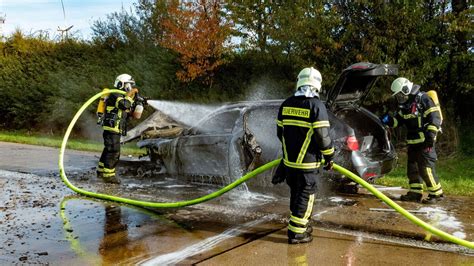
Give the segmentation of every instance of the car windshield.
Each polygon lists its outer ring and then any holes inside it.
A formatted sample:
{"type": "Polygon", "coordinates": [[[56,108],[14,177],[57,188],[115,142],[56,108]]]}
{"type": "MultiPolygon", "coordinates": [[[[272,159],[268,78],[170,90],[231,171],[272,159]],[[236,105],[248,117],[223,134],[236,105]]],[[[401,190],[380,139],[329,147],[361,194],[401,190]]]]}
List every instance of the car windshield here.
{"type": "Polygon", "coordinates": [[[233,110],[221,112],[211,116],[207,119],[197,125],[195,129],[197,133],[205,134],[216,133],[232,133],[234,125],[240,114],[240,110],[238,108],[233,110]]]}

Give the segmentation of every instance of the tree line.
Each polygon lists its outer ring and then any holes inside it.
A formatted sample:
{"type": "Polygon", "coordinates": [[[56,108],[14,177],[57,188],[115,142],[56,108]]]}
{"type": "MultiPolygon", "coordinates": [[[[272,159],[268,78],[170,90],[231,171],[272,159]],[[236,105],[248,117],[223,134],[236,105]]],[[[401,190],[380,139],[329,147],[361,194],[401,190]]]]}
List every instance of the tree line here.
{"type": "MultiPolygon", "coordinates": [[[[474,116],[472,105],[474,98],[473,88],[472,5],[466,0],[440,1],[436,0],[418,1],[235,1],[201,0],[192,1],[138,0],[132,10],[113,13],[92,25],[93,34],[89,41],[72,36],[60,41],[51,39],[47,34],[28,35],[18,31],[0,41],[0,98],[0,128],[38,130],[56,133],[62,132],[75,112],[84,101],[104,87],[111,87],[116,76],[122,73],[129,73],[135,78],[142,93],[153,98],[200,102],[219,102],[235,100],[285,97],[294,90],[295,77],[300,69],[311,65],[319,69],[323,76],[323,87],[332,85],[343,69],[356,62],[399,64],[400,74],[427,89],[436,89],[446,112],[446,123],[460,129],[471,124],[474,116]],[[263,97],[256,94],[255,89],[264,90],[263,97]]],[[[388,89],[367,104],[376,104],[386,101],[390,95],[388,89]]]]}

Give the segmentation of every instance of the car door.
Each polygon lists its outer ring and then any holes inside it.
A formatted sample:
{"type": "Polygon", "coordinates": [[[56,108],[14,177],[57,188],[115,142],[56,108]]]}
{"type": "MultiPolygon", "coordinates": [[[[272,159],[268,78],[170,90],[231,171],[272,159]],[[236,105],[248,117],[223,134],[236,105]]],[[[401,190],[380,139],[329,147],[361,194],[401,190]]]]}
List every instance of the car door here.
{"type": "Polygon", "coordinates": [[[176,151],[177,155],[176,161],[178,169],[178,173],[190,175],[217,176],[226,176],[229,170],[228,160],[229,154],[228,150],[233,136],[232,132],[236,122],[240,115],[240,111],[237,107],[236,109],[225,110],[212,114],[190,130],[188,135],[179,138],[176,151]]]}

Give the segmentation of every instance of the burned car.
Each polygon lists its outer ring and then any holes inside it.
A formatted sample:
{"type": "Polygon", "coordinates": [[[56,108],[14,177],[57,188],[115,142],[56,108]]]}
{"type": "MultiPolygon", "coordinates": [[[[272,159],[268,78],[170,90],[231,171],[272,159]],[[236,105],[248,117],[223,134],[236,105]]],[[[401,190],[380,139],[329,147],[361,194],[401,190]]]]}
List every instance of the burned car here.
{"type": "MultiPolygon", "coordinates": [[[[166,173],[188,176],[224,177],[232,181],[257,167],[282,156],[281,145],[276,135],[276,119],[279,107],[284,100],[265,100],[240,102],[225,105],[215,109],[207,114],[197,114],[203,118],[190,127],[185,123],[168,123],[168,128],[161,128],[152,120],[146,121],[140,130],[135,130],[132,135],[142,135],[142,139],[138,142],[138,146],[146,149],[152,161],[166,173]],[[175,130],[174,134],[164,134],[175,130]],[[158,134],[148,134],[154,131],[158,134]]],[[[391,171],[397,159],[395,150],[389,139],[389,134],[376,115],[359,105],[371,90],[378,78],[385,76],[394,76],[399,73],[396,65],[357,63],[345,69],[335,85],[322,97],[328,108],[330,131],[336,150],[335,162],[340,165],[354,172],[366,180],[372,181],[391,171]]],[[[270,186],[272,172],[268,171],[254,183],[259,186],[270,186]]],[[[348,180],[333,171],[325,173],[333,179],[348,180]]]]}

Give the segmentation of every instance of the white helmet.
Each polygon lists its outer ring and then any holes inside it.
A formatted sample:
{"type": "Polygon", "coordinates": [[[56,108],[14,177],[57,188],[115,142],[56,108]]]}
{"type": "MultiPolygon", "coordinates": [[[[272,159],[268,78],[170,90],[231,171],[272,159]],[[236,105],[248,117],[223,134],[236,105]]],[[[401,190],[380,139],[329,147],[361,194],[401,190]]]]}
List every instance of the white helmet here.
{"type": "Polygon", "coordinates": [[[128,92],[132,90],[132,86],[135,85],[135,82],[132,77],[128,74],[122,74],[118,76],[117,77],[114,83],[114,87],[128,92]]]}
{"type": "Polygon", "coordinates": [[[393,93],[392,96],[394,96],[399,93],[401,93],[406,96],[408,96],[412,90],[414,84],[407,79],[402,77],[399,77],[393,81],[391,85],[391,89],[393,93]]]}
{"type": "Polygon", "coordinates": [[[315,92],[318,93],[321,91],[321,87],[322,79],[321,73],[319,71],[312,67],[307,67],[300,71],[298,75],[296,89],[297,89],[303,86],[310,86],[315,88],[315,92]]]}

